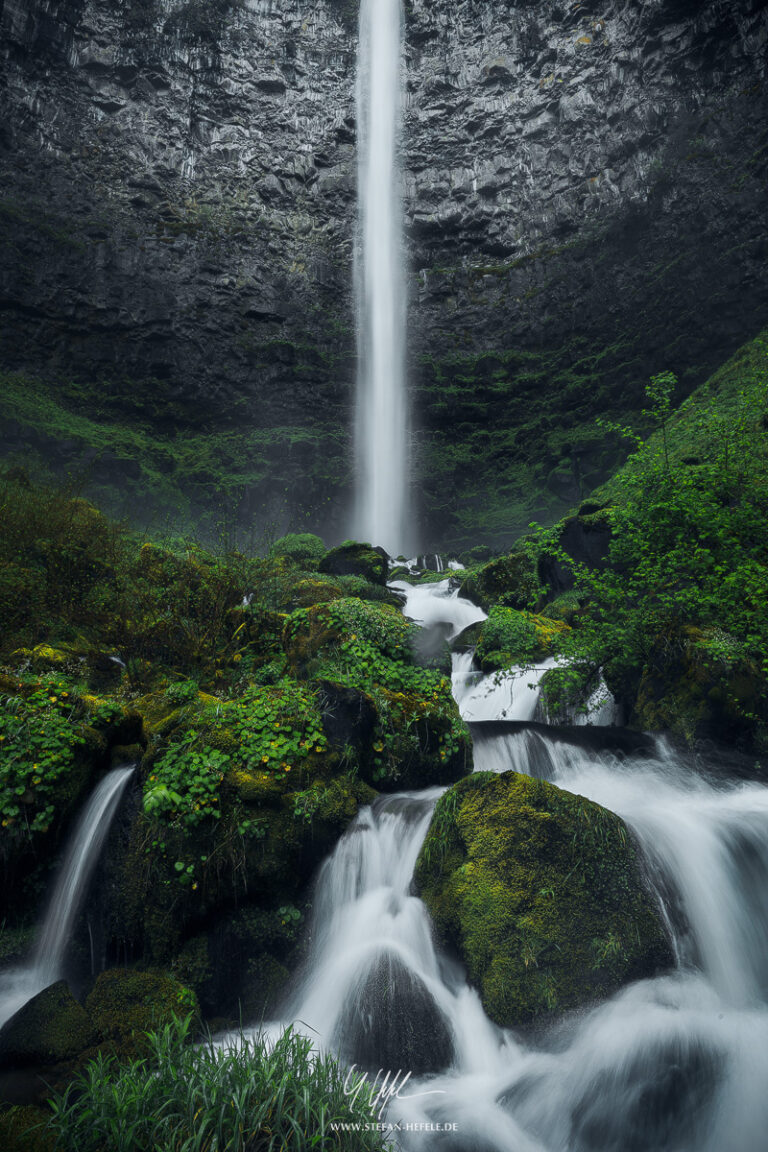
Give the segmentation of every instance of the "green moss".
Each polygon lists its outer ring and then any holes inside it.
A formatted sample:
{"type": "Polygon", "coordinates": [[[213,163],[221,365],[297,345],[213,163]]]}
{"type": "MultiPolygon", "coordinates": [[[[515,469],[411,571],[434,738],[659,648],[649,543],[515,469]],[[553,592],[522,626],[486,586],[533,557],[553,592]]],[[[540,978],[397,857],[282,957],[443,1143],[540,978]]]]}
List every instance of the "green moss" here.
{"type": "Polygon", "coordinates": [[[510,772],[476,774],[458,783],[439,802],[416,868],[416,881],[442,938],[460,948],[472,982],[479,987],[485,1010],[499,1025],[514,1026],[578,1006],[608,994],[628,980],[653,973],[656,967],[672,961],[658,910],[643,887],[635,853],[622,820],[594,803],[529,777],[510,772]]]}
{"type": "Polygon", "coordinates": [[[486,672],[508,668],[518,664],[525,665],[542,659],[553,654],[562,640],[563,634],[569,632],[569,626],[560,620],[502,607],[492,607],[488,617],[481,626],[477,649],[477,655],[482,668],[486,672]]]}
{"type": "Polygon", "coordinates": [[[299,567],[307,571],[314,571],[327,550],[321,538],[311,533],[291,533],[279,539],[271,546],[270,555],[287,559],[293,562],[299,567]]]}
{"type": "Polygon", "coordinates": [[[133,1058],[146,1052],[146,1032],[161,1028],[175,1018],[182,1018],[199,1012],[196,995],[170,974],[132,969],[108,969],[99,976],[85,1003],[85,1008],[99,1031],[105,1044],[123,1058],[133,1058]]]}
{"type": "Polygon", "coordinates": [[[522,548],[509,554],[492,560],[468,573],[464,578],[458,593],[471,600],[487,611],[495,604],[519,610],[532,607],[540,597],[541,591],[534,558],[529,550],[522,548]]]}
{"type": "Polygon", "coordinates": [[[361,543],[354,541],[346,541],[341,545],[330,550],[319,562],[319,571],[335,575],[349,575],[361,577],[374,584],[385,585],[388,575],[388,567],[385,555],[378,549],[367,543],[361,543]]]}
{"type": "Polygon", "coordinates": [[[0,849],[3,877],[3,895],[9,906],[26,900],[26,882],[33,878],[27,873],[40,867],[41,858],[49,865],[49,847],[98,772],[109,767],[111,746],[136,733],[139,718],[128,710],[77,691],[70,680],[62,675],[0,674],[0,821],[2,825],[0,849]]]}
{"type": "Polygon", "coordinates": [[[87,1010],[75,1000],[66,983],[62,980],[49,986],[26,1003],[4,1027],[0,1036],[0,1062],[15,1066],[57,1064],[75,1057],[98,1039],[98,1032],[87,1010]]]}
{"type": "Polygon", "coordinates": [[[47,1127],[51,1115],[47,1110],[33,1106],[11,1106],[0,1111],[0,1146],[7,1152],[55,1152],[56,1140],[54,1132],[47,1127]]]}

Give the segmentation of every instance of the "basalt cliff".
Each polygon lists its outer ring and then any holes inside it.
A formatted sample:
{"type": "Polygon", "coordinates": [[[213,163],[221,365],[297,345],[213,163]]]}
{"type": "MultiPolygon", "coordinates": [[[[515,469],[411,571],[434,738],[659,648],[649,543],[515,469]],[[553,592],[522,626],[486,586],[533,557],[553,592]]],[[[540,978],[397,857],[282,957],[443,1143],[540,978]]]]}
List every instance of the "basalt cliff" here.
{"type": "MultiPolygon", "coordinates": [[[[8,461],[71,477],[134,520],[193,519],[214,531],[224,514],[228,524],[293,527],[308,521],[331,539],[347,534],[355,364],[356,6],[348,0],[5,0],[0,6],[0,369],[3,373],[1,447],[8,461]]],[[[419,509],[425,546],[509,542],[532,517],[554,520],[604,479],[621,460],[622,441],[594,424],[596,416],[637,417],[648,375],[672,369],[686,393],[764,324],[768,297],[767,15],[757,0],[555,2],[406,0],[404,195],[409,265],[409,365],[413,411],[414,507],[419,509]]]]}

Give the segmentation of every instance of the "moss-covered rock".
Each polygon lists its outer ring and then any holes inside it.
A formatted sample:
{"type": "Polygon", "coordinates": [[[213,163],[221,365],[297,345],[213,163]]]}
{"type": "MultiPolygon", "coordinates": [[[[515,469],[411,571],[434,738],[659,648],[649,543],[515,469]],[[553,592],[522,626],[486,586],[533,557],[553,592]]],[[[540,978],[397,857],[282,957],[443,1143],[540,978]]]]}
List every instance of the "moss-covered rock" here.
{"type": "Polygon", "coordinates": [[[632,716],[633,724],[650,731],[671,731],[691,744],[700,739],[714,738],[748,745],[760,734],[768,692],[765,678],[756,661],[745,656],[743,646],[735,638],[717,628],[703,629],[685,625],[674,633],[660,636],[642,673],[632,716]]]}
{"type": "Polygon", "coordinates": [[[357,770],[360,748],[346,742],[332,726],[326,731],[323,714],[332,705],[327,686],[282,678],[274,685],[253,685],[238,698],[213,700],[201,708],[198,693],[187,712],[183,706],[157,725],[143,764],[143,808],[135,816],[122,890],[123,925],[150,963],[167,965],[187,936],[206,918],[220,917],[243,900],[294,899],[323,855],[329,852],[362,803],[369,803],[374,794],[357,770]]]}
{"type": "Polygon", "coordinates": [[[307,571],[314,571],[319,563],[326,553],[326,547],[321,538],[311,533],[290,533],[274,542],[270,549],[270,556],[286,559],[307,571]]]}
{"type": "Polygon", "coordinates": [[[352,596],[327,605],[320,604],[308,609],[295,612],[286,621],[283,634],[283,644],[290,665],[296,674],[305,675],[320,667],[320,661],[334,659],[343,661],[353,646],[363,659],[363,663],[371,669],[379,658],[411,664],[413,660],[412,636],[416,628],[403,617],[399,609],[389,604],[366,601],[352,596]]]}
{"type": "Polygon", "coordinates": [[[373,547],[369,544],[352,541],[346,541],[341,545],[328,551],[318,564],[318,571],[334,575],[346,575],[359,576],[374,584],[385,585],[388,578],[388,557],[383,548],[373,547]]]}
{"type": "Polygon", "coordinates": [[[557,651],[558,644],[570,627],[563,621],[495,605],[480,627],[476,653],[484,672],[505,669],[517,664],[524,664],[544,659],[557,651]]]}
{"type": "Polygon", "coordinates": [[[54,1132],[48,1128],[50,1112],[43,1108],[28,1105],[10,1107],[0,1110],[0,1146],[4,1152],[55,1152],[56,1140],[54,1132]]]}
{"type": "Polygon", "coordinates": [[[51,985],[29,1000],[0,1030],[0,1067],[57,1064],[75,1057],[98,1039],[98,1030],[86,1009],[74,998],[65,981],[61,980],[51,985]]]}
{"type": "Polygon", "coordinates": [[[529,607],[539,599],[540,589],[535,559],[527,551],[518,550],[492,560],[467,574],[459,587],[459,594],[475,603],[486,611],[496,604],[520,610],[529,607]]]}
{"type": "Polygon", "coordinates": [[[502,1026],[516,1026],[576,1007],[612,992],[627,981],[649,975],[672,960],[657,907],[645,887],[634,848],[622,819],[600,806],[541,781],[512,772],[476,774],[458,783],[440,799],[417,864],[416,881],[442,939],[458,948],[490,1018],[502,1026]]]}
{"type": "Polygon", "coordinates": [[[553,530],[558,546],[557,552],[550,553],[545,550],[539,555],[537,563],[540,582],[546,589],[548,598],[555,598],[573,589],[575,582],[574,570],[577,565],[592,570],[603,570],[607,565],[611,539],[610,507],[606,505],[589,503],[582,506],[577,514],[566,517],[557,524],[553,530]]]}
{"type": "Polygon", "coordinates": [[[103,1043],[123,1057],[132,1057],[145,1051],[145,1033],[162,1027],[176,1017],[198,1014],[199,1009],[195,993],[171,975],[166,973],[115,968],[101,973],[85,1002],[85,1009],[100,1035],[103,1043]]]}

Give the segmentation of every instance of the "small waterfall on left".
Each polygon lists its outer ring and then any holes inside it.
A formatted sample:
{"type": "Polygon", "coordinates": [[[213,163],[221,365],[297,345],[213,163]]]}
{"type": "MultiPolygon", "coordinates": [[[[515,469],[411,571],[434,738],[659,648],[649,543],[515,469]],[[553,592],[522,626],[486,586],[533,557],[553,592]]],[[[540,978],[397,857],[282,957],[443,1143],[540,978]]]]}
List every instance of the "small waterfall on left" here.
{"type": "Polygon", "coordinates": [[[23,967],[0,974],[0,1027],[30,999],[61,976],[66,950],[74,923],[124,790],[135,769],[135,764],[112,770],[101,780],[79,818],[69,841],[29,963],[23,967]]]}

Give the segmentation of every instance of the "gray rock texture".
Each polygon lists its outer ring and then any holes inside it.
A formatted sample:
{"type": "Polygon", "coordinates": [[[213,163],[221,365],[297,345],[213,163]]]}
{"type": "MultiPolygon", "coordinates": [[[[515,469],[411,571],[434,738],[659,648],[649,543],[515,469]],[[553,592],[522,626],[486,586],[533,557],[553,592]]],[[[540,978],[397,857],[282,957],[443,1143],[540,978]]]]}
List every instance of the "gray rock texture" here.
{"type": "MultiPolygon", "coordinates": [[[[192,517],[221,508],[242,523],[312,524],[332,538],[346,535],[354,377],[355,87],[356,4],[343,0],[0,0],[0,368],[14,372],[3,402],[5,452],[60,468],[76,464],[95,491],[135,515],[177,510],[192,517]]],[[[595,414],[632,415],[642,407],[642,384],[653,371],[675,370],[685,393],[765,322],[768,288],[766,59],[768,17],[757,0],[554,2],[408,0],[405,7],[407,66],[404,199],[408,245],[414,481],[425,547],[510,538],[534,515],[553,517],[577,501],[620,459],[621,444],[594,426],[595,414]]]]}

